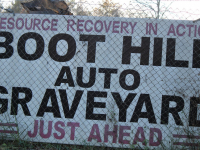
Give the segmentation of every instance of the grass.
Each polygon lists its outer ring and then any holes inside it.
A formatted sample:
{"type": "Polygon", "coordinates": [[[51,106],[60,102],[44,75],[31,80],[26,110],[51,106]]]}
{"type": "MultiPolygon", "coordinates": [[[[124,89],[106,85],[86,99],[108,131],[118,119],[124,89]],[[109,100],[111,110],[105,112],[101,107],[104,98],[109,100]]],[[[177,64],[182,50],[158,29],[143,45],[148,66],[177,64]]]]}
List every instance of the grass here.
{"type": "MultiPolygon", "coordinates": [[[[61,144],[43,143],[33,142],[21,140],[7,140],[3,139],[1,140],[0,141],[0,150],[134,150],[141,150],[142,148],[135,147],[129,148],[118,148],[102,147],[83,145],[71,145],[61,144]]],[[[200,150],[200,147],[184,147],[180,148],[174,147],[164,147],[162,148],[153,148],[156,150],[175,150],[179,149],[180,150],[200,150]]],[[[148,147],[145,147],[142,149],[147,150],[152,149],[148,147]]]]}
{"type": "Polygon", "coordinates": [[[75,145],[69,145],[57,144],[41,143],[37,143],[25,141],[4,141],[0,140],[0,150],[127,150],[129,149],[117,148],[103,147],[99,147],[83,145],[79,146],[75,145]]]}

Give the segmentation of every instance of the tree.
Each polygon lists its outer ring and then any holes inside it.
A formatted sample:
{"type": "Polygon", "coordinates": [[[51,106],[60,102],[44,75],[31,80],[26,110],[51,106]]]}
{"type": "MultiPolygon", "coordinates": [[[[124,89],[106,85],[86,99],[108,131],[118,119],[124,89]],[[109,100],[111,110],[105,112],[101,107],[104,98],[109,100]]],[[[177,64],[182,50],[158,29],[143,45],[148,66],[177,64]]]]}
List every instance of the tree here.
{"type": "Polygon", "coordinates": [[[4,11],[3,10],[2,1],[0,0],[0,12],[4,11]]]}
{"type": "MultiPolygon", "coordinates": [[[[125,10],[126,14],[129,18],[151,18],[153,17],[149,16],[150,15],[143,10],[141,9],[132,9],[135,8],[135,6],[133,7],[131,4],[128,6],[132,6],[132,7],[129,8],[125,10]]],[[[142,8],[141,7],[141,6],[138,7],[142,8]]],[[[136,8],[137,7],[139,6],[136,6],[136,8]]]]}
{"type": "Polygon", "coordinates": [[[16,13],[20,13],[22,9],[23,9],[19,0],[15,0],[15,2],[12,2],[11,9],[16,13]]]}
{"type": "Polygon", "coordinates": [[[9,7],[8,6],[8,2],[7,2],[0,0],[0,12],[13,13],[14,13],[12,9],[9,7]]]}
{"type": "MultiPolygon", "coordinates": [[[[26,12],[23,7],[22,8],[21,1],[19,0],[16,0],[13,2],[12,3],[10,8],[15,12],[13,13],[25,13],[26,12]]],[[[29,0],[26,0],[22,2],[26,2],[29,0]]]]}
{"type": "Polygon", "coordinates": [[[87,16],[91,15],[91,13],[89,10],[85,10],[88,8],[86,7],[84,7],[86,2],[82,0],[79,0],[79,2],[75,2],[75,0],[71,0],[67,3],[70,9],[70,10],[74,15],[87,16]]]}
{"type": "MultiPolygon", "coordinates": [[[[138,3],[140,7],[144,7],[150,10],[148,11],[146,11],[148,15],[149,18],[156,18],[158,19],[163,18],[164,14],[168,11],[168,9],[171,4],[171,2],[167,7],[166,4],[162,5],[161,4],[161,0],[144,0],[146,1],[142,0],[133,0],[138,3]]],[[[143,12],[145,13],[144,10],[143,12]]]]}
{"type": "Polygon", "coordinates": [[[117,3],[112,2],[112,0],[102,0],[102,4],[101,2],[100,7],[94,9],[94,13],[95,15],[106,16],[120,17],[122,14],[121,10],[120,12],[121,5],[120,5],[117,3]]]}

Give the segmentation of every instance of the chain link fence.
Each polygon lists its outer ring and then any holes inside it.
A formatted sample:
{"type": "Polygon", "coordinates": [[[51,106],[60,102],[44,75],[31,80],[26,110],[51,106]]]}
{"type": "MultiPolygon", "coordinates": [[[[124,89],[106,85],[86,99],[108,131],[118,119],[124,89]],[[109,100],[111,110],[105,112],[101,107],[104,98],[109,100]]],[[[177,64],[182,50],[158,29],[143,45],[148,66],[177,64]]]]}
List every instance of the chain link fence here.
{"type": "Polygon", "coordinates": [[[200,101],[199,97],[200,83],[200,33],[199,12],[195,10],[195,5],[200,3],[197,1],[179,1],[179,5],[184,5],[194,4],[194,8],[181,9],[178,5],[173,5],[178,1],[137,1],[118,3],[106,0],[102,2],[93,1],[66,1],[67,6],[62,2],[62,8],[66,8],[70,15],[57,15],[64,12],[59,5],[50,7],[55,1],[49,1],[48,5],[39,0],[43,5],[36,4],[29,12],[20,3],[26,3],[31,1],[7,1],[1,1],[0,32],[0,117],[0,131],[1,143],[6,143],[5,140],[28,141],[27,147],[31,146],[36,149],[39,143],[46,143],[63,144],[56,147],[50,146],[49,149],[66,149],[70,147],[64,144],[75,145],[79,150],[86,146],[94,146],[122,148],[177,149],[198,149],[200,136],[200,101]],[[35,12],[40,10],[39,14],[35,12]]]}

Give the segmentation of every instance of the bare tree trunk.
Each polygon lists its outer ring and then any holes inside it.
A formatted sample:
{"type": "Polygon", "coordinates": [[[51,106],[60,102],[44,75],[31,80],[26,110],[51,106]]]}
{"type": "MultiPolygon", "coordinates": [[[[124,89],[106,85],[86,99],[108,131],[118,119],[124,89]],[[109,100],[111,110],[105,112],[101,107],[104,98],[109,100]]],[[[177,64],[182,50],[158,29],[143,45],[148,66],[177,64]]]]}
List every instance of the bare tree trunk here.
{"type": "Polygon", "coordinates": [[[147,1],[141,0],[133,0],[140,4],[147,8],[148,8],[153,12],[154,16],[154,18],[158,19],[163,18],[161,17],[165,14],[164,13],[168,11],[168,8],[169,6],[162,5],[161,7],[161,0],[156,0],[154,3],[154,0],[145,0],[147,1]]]}
{"type": "Polygon", "coordinates": [[[160,0],[157,0],[157,17],[155,18],[159,19],[160,17],[160,0]]]}

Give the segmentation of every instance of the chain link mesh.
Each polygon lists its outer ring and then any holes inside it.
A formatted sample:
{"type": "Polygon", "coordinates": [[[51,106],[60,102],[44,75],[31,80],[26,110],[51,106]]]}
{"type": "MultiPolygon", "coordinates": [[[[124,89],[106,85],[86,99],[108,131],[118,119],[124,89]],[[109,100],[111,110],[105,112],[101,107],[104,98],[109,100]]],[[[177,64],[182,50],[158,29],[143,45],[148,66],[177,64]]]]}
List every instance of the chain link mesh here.
{"type": "MultiPolygon", "coordinates": [[[[199,97],[200,71],[200,38],[199,12],[195,5],[199,4],[198,0],[189,2],[195,8],[181,8],[177,5],[189,4],[188,1],[160,1],[135,1],[119,3],[107,0],[101,2],[95,1],[66,1],[68,8],[64,11],[52,4],[56,3],[51,1],[46,5],[40,1],[42,5],[38,4],[33,7],[29,7],[29,11],[19,3],[27,3],[32,1],[16,1],[2,0],[1,5],[0,28],[0,104],[0,134],[2,143],[7,143],[3,140],[19,140],[37,143],[46,143],[63,144],[58,147],[51,145],[50,149],[67,149],[64,144],[77,145],[80,150],[85,146],[93,146],[127,148],[142,148],[159,149],[184,148],[188,149],[199,148],[200,130],[200,101],[199,97]],[[61,13],[67,13],[72,15],[65,15],[61,13]]],[[[32,143],[28,143],[25,147],[38,147],[32,143]]]]}

